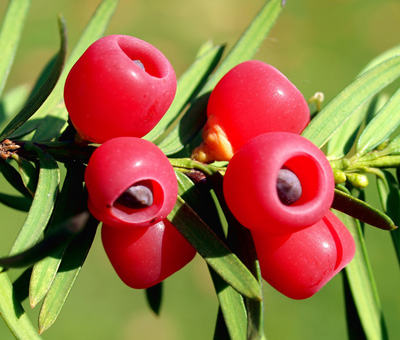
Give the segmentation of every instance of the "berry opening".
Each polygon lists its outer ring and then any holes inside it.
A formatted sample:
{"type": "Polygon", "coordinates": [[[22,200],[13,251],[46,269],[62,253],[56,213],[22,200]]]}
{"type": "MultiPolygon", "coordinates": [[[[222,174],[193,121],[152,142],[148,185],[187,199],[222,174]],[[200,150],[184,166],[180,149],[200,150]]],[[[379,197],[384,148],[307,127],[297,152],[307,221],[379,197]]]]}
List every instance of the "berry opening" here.
{"type": "MultiPolygon", "coordinates": [[[[140,224],[148,221],[157,222],[156,217],[163,205],[164,201],[164,193],[162,187],[156,181],[148,180],[143,180],[133,184],[119,196],[119,197],[113,204],[112,209],[112,213],[115,217],[128,223],[140,224]],[[151,192],[151,205],[150,200],[144,204],[140,204],[132,203],[132,196],[126,191],[132,191],[130,188],[138,188],[133,190],[138,192],[143,190],[143,197],[139,198],[149,199],[149,192],[151,192]]],[[[142,196],[141,192],[138,196],[142,196]]],[[[160,217],[165,219],[165,216],[160,217]]]]}
{"type": "Polygon", "coordinates": [[[122,36],[118,38],[118,45],[121,49],[136,65],[138,60],[143,66],[137,65],[147,73],[152,76],[158,78],[165,78],[168,74],[169,70],[167,62],[164,60],[165,58],[160,51],[159,51],[152,46],[142,41],[137,41],[134,43],[132,43],[131,37],[126,37],[122,36]],[[137,46],[141,44],[143,46],[137,46]]]}
{"type": "Polygon", "coordinates": [[[282,169],[293,169],[295,175],[299,181],[301,186],[301,194],[297,200],[290,205],[294,206],[306,204],[311,201],[315,200],[319,196],[322,183],[323,179],[319,173],[320,169],[318,165],[313,158],[306,155],[298,155],[286,161],[282,169]]]}
{"type": "Polygon", "coordinates": [[[302,194],[302,186],[300,181],[296,174],[287,168],[283,168],[279,170],[277,181],[277,188],[278,196],[281,202],[285,205],[291,205],[299,200],[302,194]]]}
{"type": "Polygon", "coordinates": [[[153,188],[151,181],[141,181],[136,183],[127,189],[116,201],[119,205],[122,205],[132,209],[138,209],[150,207],[153,203],[153,188]]]}

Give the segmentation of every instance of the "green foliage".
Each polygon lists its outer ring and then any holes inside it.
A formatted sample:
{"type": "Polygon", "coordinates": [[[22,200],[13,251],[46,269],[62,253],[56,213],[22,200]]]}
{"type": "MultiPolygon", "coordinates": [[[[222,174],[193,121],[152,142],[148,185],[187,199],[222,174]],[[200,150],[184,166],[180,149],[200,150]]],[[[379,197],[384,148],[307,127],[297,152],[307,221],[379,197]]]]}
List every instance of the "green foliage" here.
{"type": "MultiPolygon", "coordinates": [[[[64,21],[60,19],[60,48],[38,79],[30,96],[25,89],[15,89],[1,99],[6,111],[1,117],[1,143],[7,138],[12,140],[14,149],[0,161],[0,170],[7,182],[17,191],[17,196],[0,192],[0,203],[26,212],[26,218],[8,257],[0,258],[0,312],[16,339],[36,339],[55,322],[79,274],[94,239],[98,222],[86,214],[86,196],[82,172],[95,146],[83,147],[64,137],[69,132],[68,115],[62,100],[63,85],[69,70],[88,45],[103,34],[119,1],[102,0],[70,56],[66,61],[66,29],[64,21]],[[34,328],[21,303],[27,296],[19,293],[21,287],[29,286],[29,300],[32,307],[43,301],[38,317],[39,329],[34,328]],[[20,266],[28,268],[12,285],[6,270],[20,266]],[[59,163],[65,163],[66,175],[60,175],[59,163]]],[[[198,163],[187,158],[206,120],[205,109],[209,93],[227,71],[242,61],[251,59],[275,23],[285,3],[280,0],[270,0],[263,7],[231,50],[223,57],[224,47],[207,42],[201,48],[194,62],[179,79],[177,95],[167,114],[146,138],[157,144],[169,157],[176,170],[179,186],[179,196],[174,209],[168,217],[185,238],[194,246],[208,266],[218,299],[219,309],[214,339],[264,339],[264,306],[261,275],[250,232],[239,224],[226,208],[221,189],[226,163],[207,165],[198,163]],[[207,187],[203,188],[189,178],[193,172],[199,172],[207,178],[207,187]]],[[[326,153],[333,169],[343,174],[343,180],[337,185],[335,201],[333,206],[356,240],[357,255],[345,271],[345,294],[349,332],[353,338],[387,339],[383,313],[369,261],[360,221],[391,233],[396,254],[400,262],[399,211],[400,193],[397,174],[392,171],[400,166],[400,137],[393,135],[400,123],[400,117],[396,112],[400,99],[399,89],[388,99],[380,92],[400,76],[399,46],[379,56],[364,68],[358,77],[317,113],[303,134],[320,148],[326,145],[326,153]],[[352,176],[370,174],[376,177],[382,209],[375,207],[356,195],[357,191],[352,176]],[[353,320],[358,320],[361,327],[353,327],[353,320]]],[[[3,89],[12,63],[30,2],[25,0],[11,0],[0,33],[0,94],[3,89]]],[[[163,297],[161,285],[146,291],[150,307],[158,315],[163,297]]]]}
{"type": "Polygon", "coordinates": [[[2,52],[2,57],[0,63],[0,96],[2,93],[5,85],[15,56],[16,51],[22,32],[25,20],[30,4],[30,0],[11,1],[2,24],[0,34],[0,49],[2,52]]]}
{"type": "Polygon", "coordinates": [[[345,269],[347,278],[352,295],[351,299],[353,299],[362,327],[363,331],[368,339],[387,339],[386,329],[380,302],[377,292],[374,277],[370,267],[368,256],[361,227],[358,221],[340,213],[338,215],[347,225],[355,240],[357,249],[355,257],[351,263],[345,269]]]}
{"type": "Polygon", "coordinates": [[[226,72],[241,62],[252,58],[256,52],[275,22],[283,6],[281,1],[277,0],[271,0],[266,3],[241,37],[221,62],[219,66],[209,78],[206,83],[199,92],[184,116],[176,123],[176,125],[162,141],[158,141],[158,145],[165,154],[170,155],[174,154],[185,148],[201,129],[205,122],[205,117],[204,113],[206,106],[209,93],[226,72]]]}
{"type": "Polygon", "coordinates": [[[66,43],[66,39],[65,24],[64,20],[61,18],[59,19],[61,42],[60,50],[54,62],[51,72],[49,72],[48,77],[37,91],[27,102],[18,115],[16,115],[6,127],[0,135],[0,140],[6,139],[34,114],[46,100],[53,90],[55,85],[56,85],[63,68],[67,48],[66,43]]]}

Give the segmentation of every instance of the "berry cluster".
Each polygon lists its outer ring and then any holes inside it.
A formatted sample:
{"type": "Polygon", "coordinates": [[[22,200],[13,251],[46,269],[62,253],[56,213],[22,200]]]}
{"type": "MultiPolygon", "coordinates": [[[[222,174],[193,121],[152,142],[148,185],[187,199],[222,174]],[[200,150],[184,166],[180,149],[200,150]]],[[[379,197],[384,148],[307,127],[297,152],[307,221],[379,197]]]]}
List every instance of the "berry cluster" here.
{"type": "Polygon", "coordinates": [[[355,244],[349,231],[330,210],[334,195],[334,181],[332,169],[323,152],[300,134],[311,119],[307,103],[299,91],[286,77],[273,67],[259,61],[248,61],[240,64],[226,74],[211,93],[207,109],[208,120],[203,133],[203,144],[195,149],[192,156],[199,161],[229,160],[223,184],[225,200],[232,213],[241,224],[251,230],[254,240],[263,278],[279,291],[289,297],[296,299],[303,299],[311,296],[321,289],[330,279],[350,262],[355,252],[355,244]]]}
{"type": "MultiPolygon", "coordinates": [[[[207,110],[207,122],[203,132],[203,143],[193,151],[192,158],[205,164],[217,160],[229,161],[224,178],[223,189],[227,205],[236,219],[252,233],[264,279],[285,295],[295,299],[309,298],[351,261],[355,251],[354,241],[348,230],[330,210],[334,194],[334,177],[329,163],[322,151],[300,134],[310,121],[308,104],[298,89],[277,69],[260,61],[246,61],[231,69],[219,82],[210,95],[207,110]]],[[[82,140],[101,144],[91,156],[85,172],[85,181],[89,196],[88,209],[102,224],[102,239],[105,250],[118,275],[128,285],[135,288],[147,288],[160,282],[187,264],[195,255],[195,250],[166,218],[174,207],[178,191],[176,174],[167,157],[157,146],[141,138],[154,128],[171,104],[176,92],[176,78],[173,68],[164,55],[148,43],[132,37],[113,35],[102,38],[89,47],[69,73],[65,86],[65,101],[72,123],[82,140]]]]}
{"type": "Polygon", "coordinates": [[[168,159],[156,145],[141,138],[152,130],[168,109],[176,93],[176,78],[174,70],[166,57],[158,50],[148,43],[136,38],[122,35],[111,35],[98,40],[91,45],[72,68],[66,80],[64,92],[65,103],[72,123],[83,140],[95,143],[102,143],[91,156],[85,172],[85,182],[89,196],[88,207],[93,216],[102,222],[102,239],[105,250],[116,272],[127,285],[136,288],[148,288],[160,282],[190,262],[196,254],[194,249],[166,218],[174,206],[177,197],[178,187],[175,172],[168,159]]]}

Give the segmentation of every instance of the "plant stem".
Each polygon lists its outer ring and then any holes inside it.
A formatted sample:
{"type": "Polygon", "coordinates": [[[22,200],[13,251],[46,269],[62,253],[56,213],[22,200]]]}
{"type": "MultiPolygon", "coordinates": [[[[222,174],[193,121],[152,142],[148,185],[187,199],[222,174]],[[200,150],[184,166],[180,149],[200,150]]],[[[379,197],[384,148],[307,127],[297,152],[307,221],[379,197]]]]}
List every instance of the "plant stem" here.
{"type": "Polygon", "coordinates": [[[91,155],[97,147],[91,145],[87,145],[83,146],[68,142],[53,142],[41,143],[29,141],[14,141],[15,144],[21,146],[17,153],[20,153],[26,158],[31,160],[36,159],[36,155],[29,151],[33,146],[38,147],[51,155],[58,161],[64,163],[69,162],[72,160],[79,161],[83,163],[87,163],[91,155]]]}
{"type": "Polygon", "coordinates": [[[205,175],[210,176],[214,175],[217,172],[224,174],[226,170],[226,167],[220,167],[207,164],[196,161],[189,158],[170,158],[169,160],[172,166],[179,171],[183,172],[189,170],[198,170],[204,173],[205,175]]]}

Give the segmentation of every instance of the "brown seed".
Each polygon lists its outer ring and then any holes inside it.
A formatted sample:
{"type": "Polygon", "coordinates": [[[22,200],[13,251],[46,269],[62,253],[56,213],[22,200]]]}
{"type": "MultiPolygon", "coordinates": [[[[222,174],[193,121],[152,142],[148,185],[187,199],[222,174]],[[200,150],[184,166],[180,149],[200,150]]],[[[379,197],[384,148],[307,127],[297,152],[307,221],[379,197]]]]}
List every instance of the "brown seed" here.
{"type": "Polygon", "coordinates": [[[295,173],[288,169],[280,169],[277,180],[277,189],[279,198],[284,205],[290,205],[296,202],[300,199],[302,192],[302,188],[301,183],[295,173]]]}
{"type": "Polygon", "coordinates": [[[135,209],[139,209],[149,207],[153,204],[153,194],[152,189],[150,184],[144,183],[137,183],[128,188],[117,200],[116,202],[129,208],[135,209]]]}

